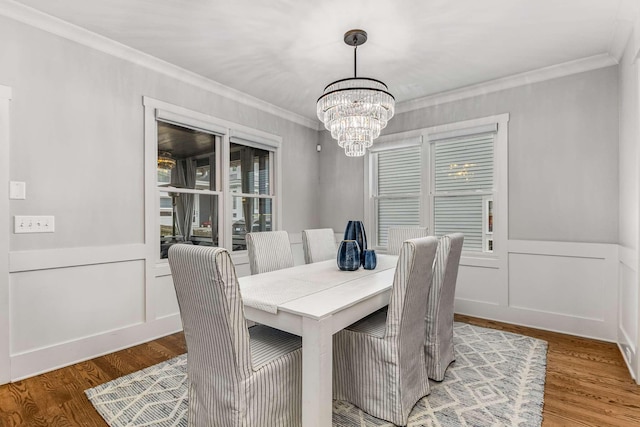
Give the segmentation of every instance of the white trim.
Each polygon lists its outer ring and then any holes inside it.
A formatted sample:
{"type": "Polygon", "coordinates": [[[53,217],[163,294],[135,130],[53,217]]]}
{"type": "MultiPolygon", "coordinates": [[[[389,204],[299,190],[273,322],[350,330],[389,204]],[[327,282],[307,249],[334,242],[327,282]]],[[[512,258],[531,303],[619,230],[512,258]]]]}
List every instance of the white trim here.
{"type": "Polygon", "coordinates": [[[145,259],[145,244],[131,244],[129,245],[122,245],[87,247],[63,248],[43,250],[15,251],[9,253],[9,269],[10,273],[80,266],[110,263],[124,262],[145,259]]]}
{"type": "Polygon", "coordinates": [[[623,246],[619,246],[618,249],[619,257],[619,261],[626,266],[632,270],[632,271],[637,272],[638,253],[636,250],[623,246]]]}
{"type": "Polygon", "coordinates": [[[580,73],[616,65],[618,61],[608,53],[593,56],[546,67],[540,69],[509,76],[440,93],[402,102],[396,104],[396,114],[399,114],[441,104],[488,94],[499,91],[580,73]]]}
{"type": "MultiPolygon", "coordinates": [[[[378,240],[377,231],[378,227],[376,217],[374,213],[375,209],[377,189],[377,169],[371,167],[371,163],[377,160],[377,154],[389,150],[400,149],[412,147],[419,147],[421,155],[422,167],[423,171],[427,167],[429,159],[429,151],[426,147],[421,130],[413,130],[381,136],[371,148],[367,150],[364,162],[364,187],[365,191],[364,200],[364,223],[369,231],[368,241],[370,247],[376,250],[386,252],[386,247],[376,245],[378,240]]],[[[420,203],[419,222],[421,227],[428,227],[426,213],[425,189],[427,188],[427,181],[424,173],[421,173],[421,187],[422,191],[418,194],[414,193],[407,193],[396,196],[398,197],[418,197],[420,203]]],[[[392,195],[383,197],[385,199],[397,197],[392,195]]]]}
{"type": "Polygon", "coordinates": [[[455,312],[480,318],[540,329],[564,334],[568,334],[615,343],[616,341],[615,334],[611,332],[611,324],[606,322],[556,313],[507,306],[479,301],[473,301],[456,298],[455,303],[455,312]]]}
{"type": "Polygon", "coordinates": [[[319,122],[284,109],[252,96],[172,64],[75,25],[11,0],[5,0],[0,10],[0,14],[7,17],[102,52],[166,75],[205,90],[301,125],[317,131],[321,129],[319,122]]]}
{"type": "MultiPolygon", "coordinates": [[[[497,125],[494,143],[494,177],[495,187],[492,193],[493,197],[494,224],[493,237],[493,252],[487,253],[463,252],[462,257],[468,263],[473,261],[474,265],[500,269],[500,276],[499,283],[507,289],[508,284],[507,257],[508,223],[508,131],[509,113],[504,113],[491,116],[433,126],[422,130],[426,142],[429,146],[443,136],[456,135],[461,131],[466,132],[475,128],[480,132],[486,131],[490,125],[497,125]],[[435,133],[436,139],[431,139],[435,133]]],[[[433,200],[435,194],[432,182],[430,182],[429,191],[429,230],[434,231],[433,200]]],[[[433,169],[433,163],[429,164],[429,171],[433,169]]],[[[431,181],[431,171],[427,177],[431,181]]]]}
{"type": "Polygon", "coordinates": [[[618,254],[618,246],[614,244],[598,243],[565,242],[547,241],[516,240],[508,240],[508,253],[530,254],[535,255],[563,256],[585,258],[604,259],[617,260],[618,254]]]}
{"type": "MultiPolygon", "coordinates": [[[[271,152],[272,179],[275,179],[275,188],[270,195],[250,195],[253,197],[275,199],[273,206],[273,229],[277,230],[282,228],[282,137],[266,132],[156,99],[144,96],[142,100],[145,117],[145,194],[154,196],[145,198],[145,218],[154,218],[158,209],[156,174],[157,136],[157,120],[164,121],[179,125],[214,133],[220,137],[216,142],[217,159],[221,160],[221,167],[217,168],[219,175],[216,191],[206,193],[219,195],[219,215],[218,220],[219,230],[225,230],[224,225],[232,223],[232,197],[243,194],[222,191],[229,187],[229,163],[223,160],[229,158],[230,141],[233,136],[262,144],[260,148],[267,149],[271,152]]],[[[156,277],[170,275],[166,262],[158,262],[159,239],[155,221],[147,221],[145,225],[146,265],[146,287],[147,295],[151,295],[153,283],[156,277]]],[[[229,249],[232,254],[232,234],[227,232],[222,232],[223,238],[218,244],[229,249]]],[[[146,320],[155,320],[154,308],[149,297],[146,301],[146,320]]],[[[176,192],[192,193],[197,190],[176,190],[176,192]]],[[[246,254],[246,251],[235,251],[236,254],[246,254]]],[[[199,195],[204,192],[198,190],[199,195]]]]}
{"type": "Polygon", "coordinates": [[[151,321],[130,326],[112,331],[107,331],[94,335],[67,342],[54,345],[11,356],[11,380],[15,381],[36,375],[76,363],[111,353],[162,337],[182,330],[180,316],[175,314],[151,321]]]}
{"type": "Polygon", "coordinates": [[[10,138],[10,103],[12,92],[11,88],[0,85],[0,225],[0,256],[2,260],[0,264],[0,385],[10,381],[11,364],[10,357],[10,327],[9,323],[10,317],[9,290],[9,264],[8,260],[10,231],[9,230],[10,218],[9,207],[10,209],[9,194],[10,169],[9,156],[10,150],[9,146],[10,138]]]}

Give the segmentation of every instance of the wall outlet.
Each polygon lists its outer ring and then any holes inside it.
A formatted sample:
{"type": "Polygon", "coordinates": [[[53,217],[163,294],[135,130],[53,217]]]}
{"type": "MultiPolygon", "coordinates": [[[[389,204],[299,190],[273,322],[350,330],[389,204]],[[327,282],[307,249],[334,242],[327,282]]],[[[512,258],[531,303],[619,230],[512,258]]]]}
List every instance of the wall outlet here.
{"type": "Polygon", "coordinates": [[[21,233],[49,233],[55,231],[55,216],[14,216],[14,233],[18,234],[21,233]]]}

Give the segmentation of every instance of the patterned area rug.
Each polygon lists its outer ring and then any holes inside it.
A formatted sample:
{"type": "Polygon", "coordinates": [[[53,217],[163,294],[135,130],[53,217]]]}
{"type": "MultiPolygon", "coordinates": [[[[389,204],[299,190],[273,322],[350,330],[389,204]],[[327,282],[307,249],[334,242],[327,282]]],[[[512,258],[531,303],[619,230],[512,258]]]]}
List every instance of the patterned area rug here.
{"type": "MultiPolygon", "coordinates": [[[[431,394],[419,401],[413,409],[409,419],[409,426],[541,426],[545,375],[547,342],[520,335],[456,322],[454,329],[456,360],[449,368],[443,382],[431,382],[431,394]]],[[[128,375],[85,391],[87,396],[96,409],[111,427],[134,426],[187,426],[187,395],[186,354],[171,360],[128,375]]],[[[333,412],[333,425],[341,427],[364,426],[392,426],[392,424],[373,417],[346,402],[334,401],[333,412]]]]}

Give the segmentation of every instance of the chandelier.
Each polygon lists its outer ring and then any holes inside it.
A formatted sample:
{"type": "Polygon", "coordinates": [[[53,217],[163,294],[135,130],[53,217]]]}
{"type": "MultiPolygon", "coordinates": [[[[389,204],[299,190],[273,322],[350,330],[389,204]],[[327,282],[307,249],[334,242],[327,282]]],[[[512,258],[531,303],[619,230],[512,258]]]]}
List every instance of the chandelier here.
{"type": "Polygon", "coordinates": [[[176,165],[176,161],[169,152],[160,152],[159,154],[158,152],[158,157],[157,164],[159,169],[165,170],[169,170],[173,169],[176,165]]]}
{"type": "Polygon", "coordinates": [[[337,140],[339,146],[344,148],[346,155],[352,157],[363,156],[368,148],[372,146],[373,142],[380,134],[394,114],[395,99],[388,91],[388,87],[381,81],[369,78],[357,77],[357,47],[365,43],[367,39],[367,33],[362,30],[354,29],[345,33],[344,40],[346,44],[354,47],[354,77],[338,80],[325,87],[323,95],[317,100],[317,116],[331,133],[332,137],[337,140]]]}

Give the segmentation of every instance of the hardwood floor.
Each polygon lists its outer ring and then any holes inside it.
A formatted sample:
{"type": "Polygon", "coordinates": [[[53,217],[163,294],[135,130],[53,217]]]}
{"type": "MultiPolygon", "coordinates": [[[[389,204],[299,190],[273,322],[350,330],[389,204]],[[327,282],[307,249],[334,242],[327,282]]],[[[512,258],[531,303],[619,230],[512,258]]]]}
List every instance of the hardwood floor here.
{"type": "MultiPolygon", "coordinates": [[[[456,320],[522,334],[546,340],[549,344],[544,402],[543,427],[562,426],[626,426],[640,425],[640,388],[631,378],[616,345],[572,336],[464,316],[456,315],[456,320]]],[[[179,333],[141,345],[0,387],[0,426],[106,426],[104,422],[85,397],[84,390],[182,354],[186,351],[183,335],[179,333]]]]}

